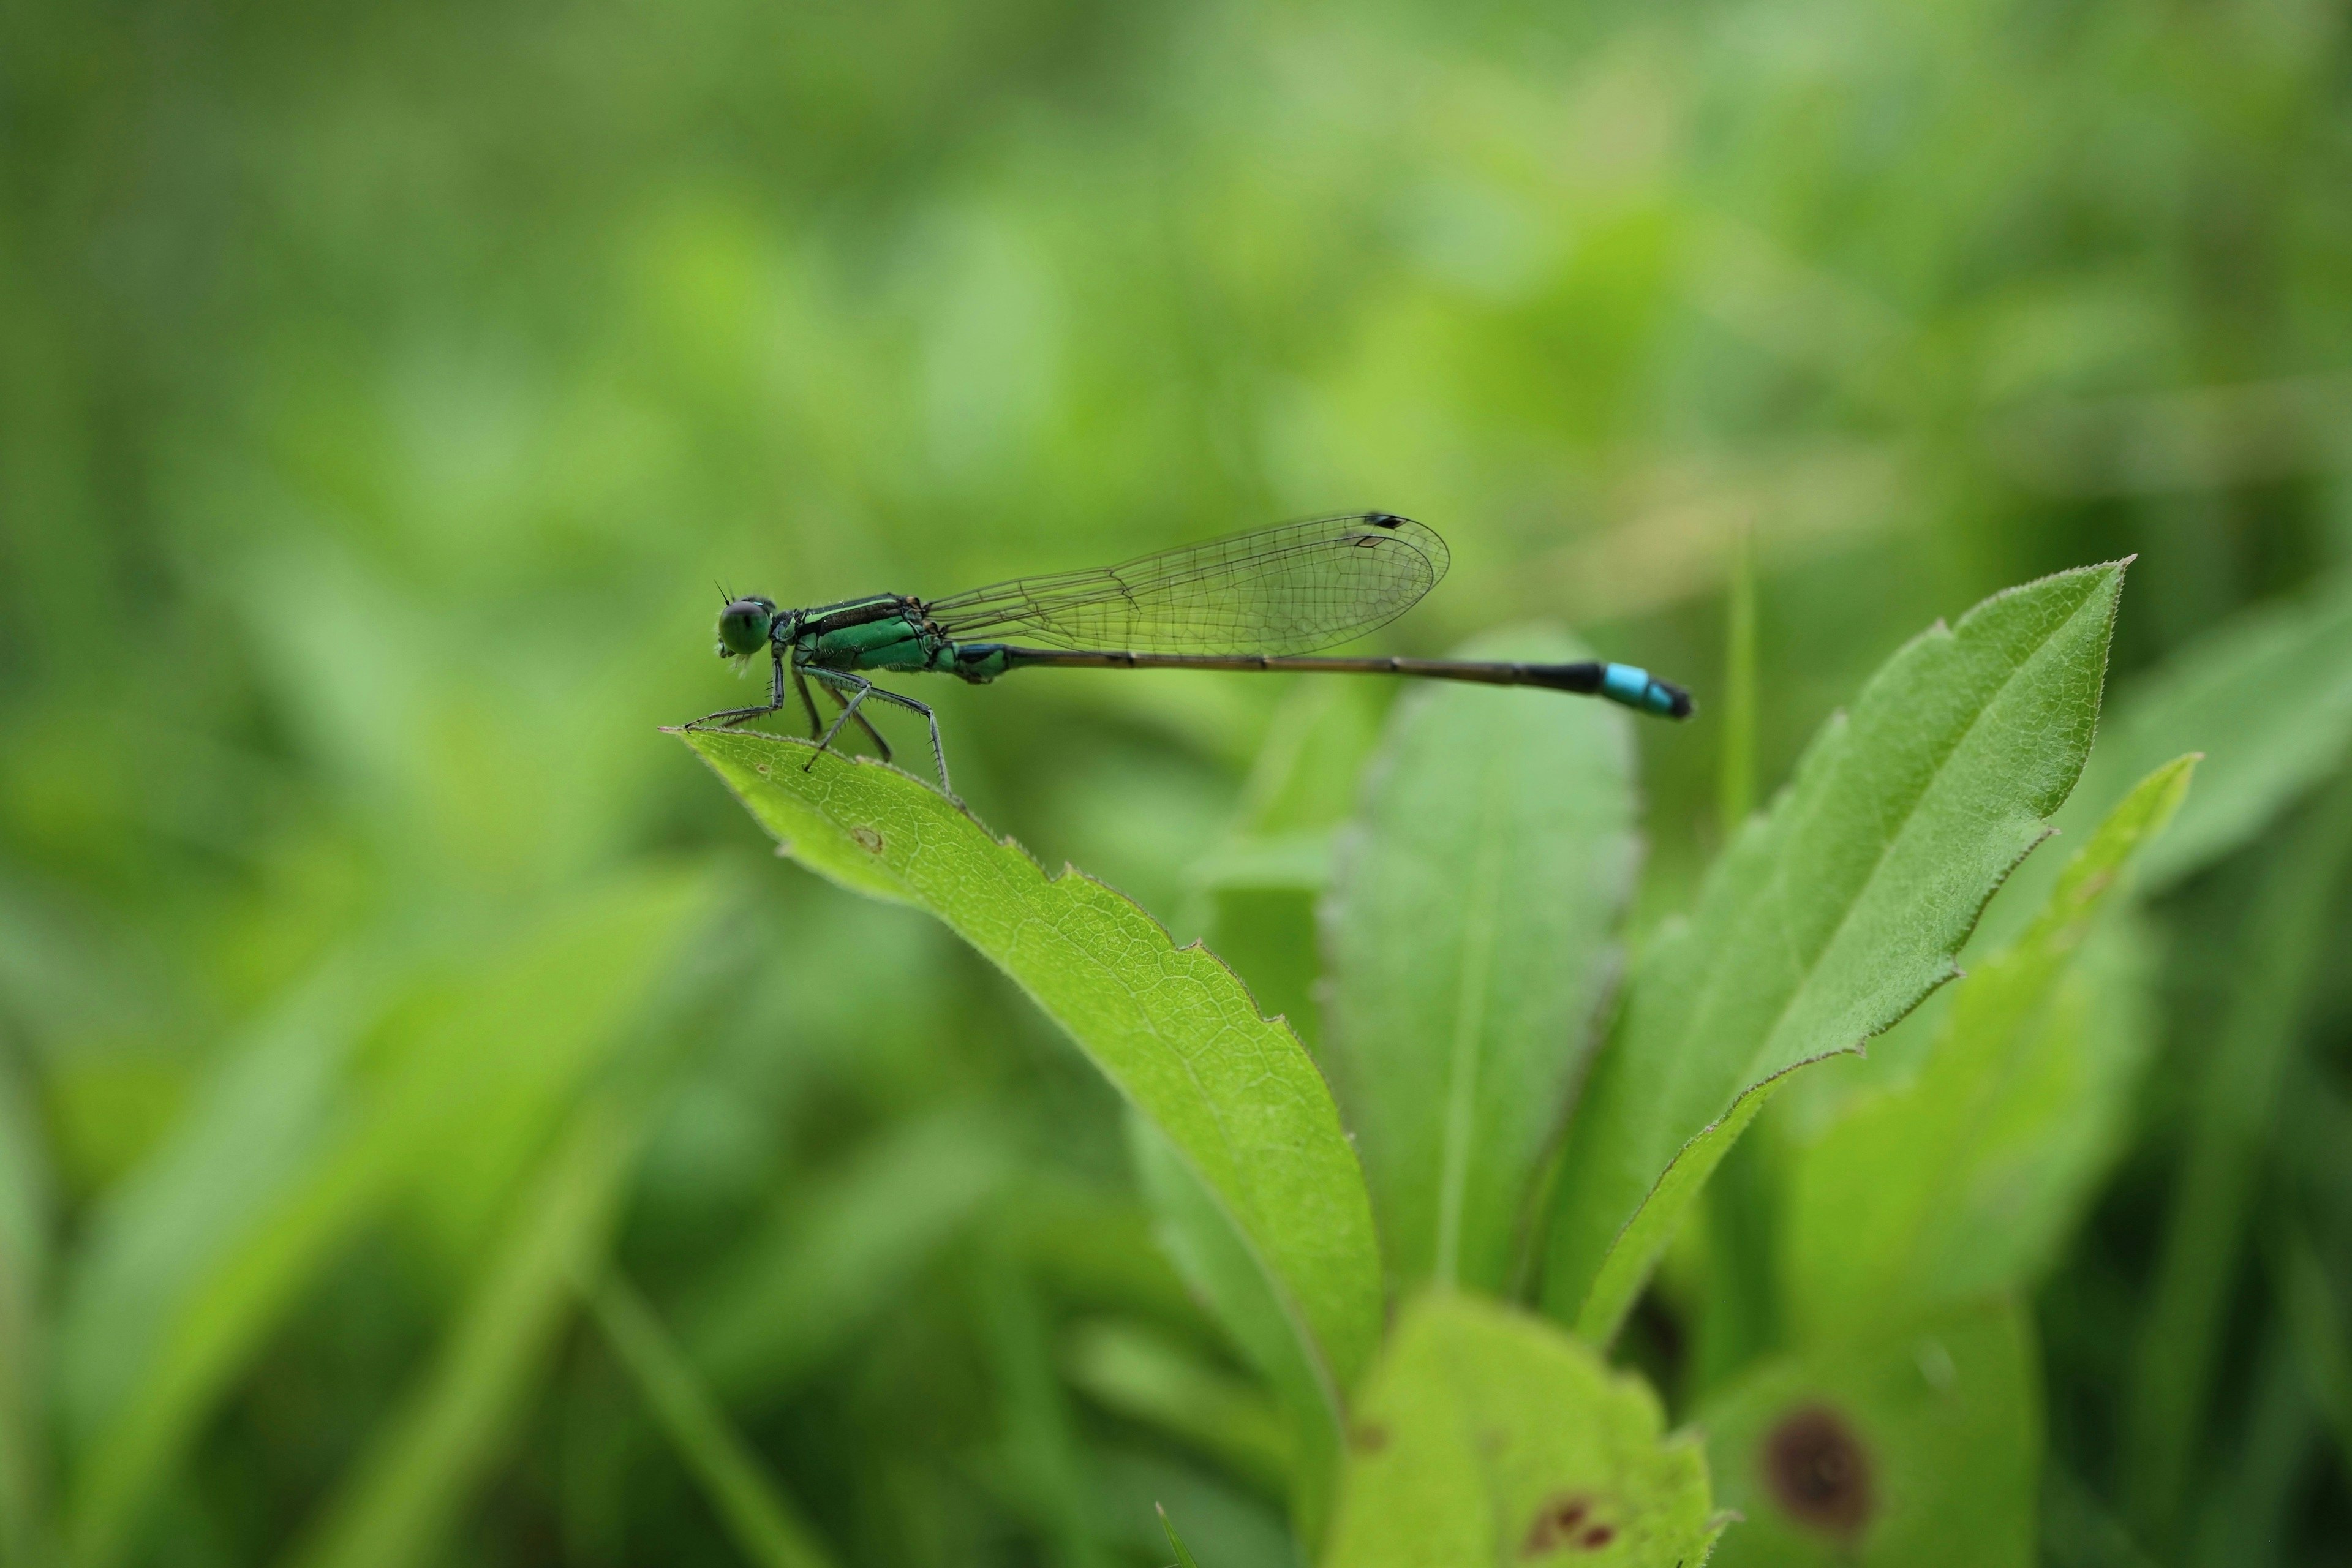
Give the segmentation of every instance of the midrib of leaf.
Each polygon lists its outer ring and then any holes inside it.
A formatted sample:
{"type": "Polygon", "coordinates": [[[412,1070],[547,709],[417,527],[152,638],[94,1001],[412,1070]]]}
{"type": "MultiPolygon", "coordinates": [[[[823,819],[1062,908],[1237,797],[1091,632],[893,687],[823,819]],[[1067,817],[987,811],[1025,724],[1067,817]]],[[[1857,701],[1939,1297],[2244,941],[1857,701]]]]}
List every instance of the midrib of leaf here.
{"type": "MultiPolygon", "coordinates": [[[[1465,1208],[1479,1078],[1480,1054],[1495,939],[1495,906],[1500,878],[1501,833],[1483,830],[1478,836],[1480,847],[1467,899],[1462,944],[1462,984],[1449,1062],[1448,1105],[1442,1172],[1434,1274],[1439,1282],[1451,1287],[1457,1281],[1463,1212],[1465,1208]]],[[[1481,771],[1478,812],[1482,829],[1491,828],[1496,813],[1497,763],[1490,754],[1481,771]]]]}

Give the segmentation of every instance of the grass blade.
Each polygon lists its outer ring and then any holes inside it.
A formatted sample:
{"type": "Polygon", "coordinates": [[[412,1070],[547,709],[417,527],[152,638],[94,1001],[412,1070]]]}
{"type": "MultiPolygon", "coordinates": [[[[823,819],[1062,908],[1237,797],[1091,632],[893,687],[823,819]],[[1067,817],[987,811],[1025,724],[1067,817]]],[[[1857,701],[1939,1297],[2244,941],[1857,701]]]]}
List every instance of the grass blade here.
{"type": "MultiPolygon", "coordinates": [[[[1613,933],[1631,893],[1637,859],[1631,718],[1602,703],[1564,703],[1511,689],[1431,685],[1402,698],[1370,770],[1358,819],[1344,837],[1322,924],[1331,962],[1329,1037],[1321,1049],[1365,1165],[1389,1267],[1401,1282],[1507,1292],[1526,1250],[1528,1195],[1589,1051],[1595,1016],[1619,967],[1613,933]]],[[[1562,662],[1590,656],[1556,632],[1482,637],[1460,657],[1562,662]]]]}
{"type": "Polygon", "coordinates": [[[2352,1310],[2336,1288],[2309,1235],[2300,1225],[2288,1226],[2273,1249],[2271,1270],[2275,1292],[2301,1368],[2303,1381],[2333,1433],[2340,1473],[2352,1479],[2352,1345],[2347,1345],[2344,1325],[2352,1321],[2352,1310]]]}
{"type": "Polygon", "coordinates": [[[1003,1187],[1014,1163],[1008,1137],[991,1117],[953,1108],[890,1131],[818,1179],[740,1248],[725,1277],[679,1317],[692,1363],[732,1405],[766,1405],[784,1395],[848,1335],[891,1302],[919,1268],[964,1227],[1003,1187]]]}
{"type": "Polygon", "coordinates": [[[437,1560],[446,1532],[499,1457],[574,1297],[577,1279],[597,1269],[636,1140],[629,1115],[600,1100],[586,1104],[516,1205],[485,1273],[405,1409],[390,1422],[292,1560],[303,1568],[400,1568],[437,1560]]]}
{"type": "MultiPolygon", "coordinates": [[[[75,1558],[89,1568],[104,1568],[127,1549],[143,1512],[203,1422],[307,1289],[363,1223],[422,1174],[440,1170],[484,1121],[514,1112],[513,1086],[528,1080],[560,1106],[573,1098],[564,1079],[585,1070],[616,1046],[703,896],[697,881],[667,875],[618,878],[591,897],[574,896],[511,946],[496,947],[456,978],[409,973],[397,995],[416,1005],[385,1024],[383,997],[350,989],[345,966],[331,966],[229,1063],[194,1114],[109,1210],[71,1287],[58,1327],[67,1417],[85,1436],[68,1521],[75,1558]],[[348,1070],[348,1059],[367,1029],[382,1073],[370,1078],[348,1070]],[[551,1059],[567,1070],[551,1083],[539,1069],[551,1059]]],[[[498,1213],[498,1193],[473,1201],[498,1213]]]]}
{"type": "Polygon", "coordinates": [[[1858,1048],[1957,972],[1952,960],[1990,893],[2042,835],[2042,819],[2065,799],[2089,751],[2124,566],[2113,564],[2060,574],[1990,598],[1949,630],[1938,626],[1911,642],[1871,679],[1851,715],[1826,725],[1769,814],[1749,823],[1708,877],[1693,918],[1643,954],[1623,1028],[1601,1055],[1568,1134],[1544,1299],[1591,1339],[1611,1338],[1689,1202],[1780,1077],[1807,1063],[1858,1048]]]}
{"type": "Polygon", "coordinates": [[[1175,1568],[1199,1568],[1196,1561],[1180,1538],[1164,1506],[1155,1503],[1155,1508],[1172,1552],[1175,1555],[1175,1568]]]}
{"type": "Polygon", "coordinates": [[[747,1558],[765,1568],[827,1568],[833,1560],[809,1525],[765,1474],[761,1464],[699,1381],[647,1304],[620,1275],[608,1272],[585,1293],[593,1314],[623,1364],[628,1368],[676,1452],[692,1472],[747,1558]]]}
{"type": "Polygon", "coordinates": [[[0,1047],[0,1562],[33,1564],[47,1562],[53,1548],[47,1454],[50,1430],[45,1391],[42,1306],[47,1297],[52,1214],[49,1172],[39,1129],[24,1092],[15,1052],[0,1047]]]}
{"type": "Polygon", "coordinates": [[[2330,909],[2352,851],[2352,773],[2347,773],[2280,842],[2245,925],[2240,984],[2203,1065],[2189,1138],[2171,1202],[2156,1279],[2135,1362],[2126,1436],[2127,1496],[2136,1521],[2147,1539],[2166,1539],[2175,1524],[2220,1347],[2229,1289],[2242,1258],[2242,1238],[2282,1082],[2316,981],[2331,951],[2330,909]]]}
{"type": "Polygon", "coordinates": [[[1743,525],[1738,531],[1726,604],[1726,665],[1723,695],[1719,705],[1718,826],[1727,843],[1753,811],[1756,784],[1756,739],[1758,718],[1758,595],[1756,553],[1753,525],[1743,525]]]}
{"type": "Polygon", "coordinates": [[[1291,1435],[1278,1408],[1258,1388],[1216,1368],[1168,1336],[1134,1321],[1106,1320],[1077,1324],[1064,1345],[1063,1364],[1071,1382],[1108,1410],[1165,1431],[1278,1498],[1286,1494],[1292,1472],[1291,1435]]]}
{"type": "Polygon", "coordinates": [[[980,1315],[984,1342],[994,1363],[1003,1454],[1021,1500],[1041,1528],[1059,1568],[1100,1568],[1108,1558],[1097,1531],[1101,1492],[1089,1448],[1082,1442],[1067,1396],[1055,1368],[1045,1310],[1033,1285],[1012,1258],[999,1254],[985,1260],[980,1275],[980,1315]]]}

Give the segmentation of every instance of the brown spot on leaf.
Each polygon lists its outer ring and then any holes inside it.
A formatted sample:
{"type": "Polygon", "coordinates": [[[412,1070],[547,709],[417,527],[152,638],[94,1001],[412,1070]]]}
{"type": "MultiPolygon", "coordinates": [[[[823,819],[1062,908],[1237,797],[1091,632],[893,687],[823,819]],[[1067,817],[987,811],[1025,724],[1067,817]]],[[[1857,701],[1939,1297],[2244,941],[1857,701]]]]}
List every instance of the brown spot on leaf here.
{"type": "Polygon", "coordinates": [[[1577,1542],[1578,1546],[1586,1550],[1597,1550],[1608,1544],[1614,1539],[1616,1532],[1612,1526],[1599,1524],[1591,1528],[1577,1542]]]}
{"type": "Polygon", "coordinates": [[[1570,1543],[1591,1512],[1591,1499],[1581,1494],[1563,1493],[1551,1498],[1539,1509],[1522,1543],[1520,1554],[1525,1558],[1543,1555],[1570,1543]]]}
{"type": "Polygon", "coordinates": [[[870,854],[880,854],[884,846],[884,837],[877,831],[870,827],[861,826],[851,828],[851,837],[870,854]]]}
{"type": "Polygon", "coordinates": [[[1840,1538],[1856,1536],[1870,1521],[1874,1506],[1869,1454],[1845,1417],[1827,1405],[1811,1405],[1790,1412],[1770,1429],[1762,1445],[1762,1468],[1768,1488],[1780,1507],[1799,1522],[1840,1538]]]}
{"type": "Polygon", "coordinates": [[[1353,1428],[1351,1434],[1352,1445],[1358,1452],[1368,1454],[1377,1453],[1387,1446],[1388,1433],[1384,1427],[1373,1423],[1359,1423],[1353,1428]]]}

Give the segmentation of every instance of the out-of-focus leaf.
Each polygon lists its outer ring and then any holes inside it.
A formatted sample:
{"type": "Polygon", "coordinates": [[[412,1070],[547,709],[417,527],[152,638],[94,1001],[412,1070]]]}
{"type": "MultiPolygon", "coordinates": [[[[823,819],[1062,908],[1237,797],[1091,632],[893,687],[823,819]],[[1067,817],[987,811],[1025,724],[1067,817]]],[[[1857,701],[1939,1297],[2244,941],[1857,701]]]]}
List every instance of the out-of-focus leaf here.
{"type": "Polygon", "coordinates": [[[2352,744],[2352,576],[2330,582],[2300,601],[2252,610],[2174,654],[2158,672],[2119,692],[2074,796],[2054,821],[2068,832],[2088,829],[2157,763],[2193,749],[2206,753],[2196,789],[2166,837],[2147,850],[2138,875],[2149,888],[2158,888],[2210,864],[2255,837],[2284,808],[2334,772],[2352,744]]]}
{"type": "Polygon", "coordinates": [[[1041,1527],[1057,1568],[1091,1568],[1108,1562],[1097,1506],[1100,1492],[1091,1459],[1054,1365],[1048,1324],[1034,1288],[1008,1258],[992,1258],[981,1270],[980,1325],[995,1371],[1003,1459],[1019,1504],[1041,1527]]]}
{"type": "Polygon", "coordinates": [[[949,1110],[894,1129],[790,1201],[761,1232],[743,1245],[725,1278],[686,1315],[681,1333],[695,1364],[730,1403],[761,1405],[777,1398],[907,1285],[919,1268],[1000,1190],[1013,1163],[1008,1139],[994,1119],[966,1110],[949,1110]]]}
{"type": "Polygon", "coordinates": [[[2211,1476],[2199,1478],[2199,1506],[2188,1531],[2188,1547],[2178,1558],[2196,1568],[2229,1568],[2291,1561],[2284,1552],[2302,1483],[2323,1440],[2322,1422],[2288,1325],[2271,1321],[2243,1384],[2249,1397],[2226,1449],[2216,1452],[2211,1476]]]}
{"type": "Polygon", "coordinates": [[[1476,1297],[1432,1292],[1410,1302],[1364,1389],[1350,1427],[1350,1453],[1326,1563],[1336,1568],[1421,1568],[1432,1564],[1604,1561],[1664,1568],[1703,1563],[1722,1525],[1710,1505],[1706,1459],[1695,1440],[1664,1438],[1659,1402],[1637,1377],[1612,1371],[1597,1352],[1549,1322],[1476,1297]]]}
{"type": "Polygon", "coordinates": [[[1203,1184],[1146,1120],[1131,1112],[1126,1124],[1139,1180],[1156,1215],[1161,1242],[1181,1276],[1231,1336],[1243,1357],[1265,1379],[1288,1423],[1292,1473],[1291,1512],[1295,1531],[1310,1545],[1319,1542],[1327,1525],[1342,1457],[1341,1396],[1298,1335],[1239,1233],[1203,1184]]]}
{"type": "Polygon", "coordinates": [[[1374,707],[1363,682],[1304,682],[1277,707],[1244,790],[1230,836],[1198,858],[1190,868],[1192,925],[1247,983],[1264,1012],[1286,1017],[1311,1050],[1320,1047],[1323,1024],[1318,987],[1322,966],[1316,929],[1315,903],[1330,879],[1335,835],[1352,809],[1355,781],[1377,736],[1374,707]]]}
{"type": "Polygon", "coordinates": [[[609,1274],[585,1290],[593,1312],[621,1361],[627,1366],[680,1458],[694,1473],[746,1557],[766,1568],[824,1568],[832,1560],[811,1528],[771,1479],[698,1378],[647,1304],[618,1275],[609,1274]]]}
{"type": "Polygon", "coordinates": [[[908,775],[877,763],[817,752],[807,742],[730,731],[683,735],[793,858],[848,889],[926,908],[1006,972],[1162,1131],[1229,1215],[1332,1380],[1344,1386],[1368,1361],[1379,1333],[1380,1267],[1364,1181],[1321,1076],[1289,1029],[1262,1018],[1232,972],[1199,946],[1178,949],[1148,913],[1105,886],[1074,872],[1049,879],[1019,847],[997,839],[959,805],[908,775]]]}
{"type": "Polygon", "coordinates": [[[69,1282],[61,1332],[61,1394],[69,1430],[87,1442],[150,1385],[175,1311],[268,1208],[312,1175],[344,1107],[346,1065],[374,1004],[359,977],[362,963],[337,960],[304,983],[245,1041],[236,1043],[166,1142],[108,1198],[69,1282]]]}
{"type": "Polygon", "coordinates": [[[1954,1310],[1872,1340],[1843,1342],[1757,1368],[1699,1413],[1719,1501],[1746,1517],[1726,1533],[1714,1560],[1716,1568],[2022,1568],[2032,1562],[2041,1430],[2032,1337],[2023,1311],[1998,1301],[1954,1310]]]}
{"type": "Polygon", "coordinates": [[[43,1369],[47,1365],[42,1320],[48,1291],[51,1200],[47,1165],[37,1126],[20,1086],[17,1058],[9,1042],[0,1037],[0,1560],[29,1565],[46,1560],[51,1548],[47,1472],[50,1433],[43,1369]]]}
{"type": "Polygon", "coordinates": [[[2145,1538],[2163,1539],[2179,1521],[2182,1494],[2221,1342],[2229,1290],[2243,1256],[2243,1237],[2284,1077],[2317,980],[2336,940],[2329,917],[2352,852],[2352,771],[2348,771],[2280,838],[2243,928],[2237,986],[2200,1065],[2185,1153],[2179,1162],[2152,1294],[2137,1348],[2125,1432],[2126,1497],[2145,1538]]]}
{"type": "Polygon", "coordinates": [[[1901,1089],[1865,1096],[1793,1161],[1784,1226],[1787,1283],[1799,1331],[1822,1342],[1859,1339],[1871,1322],[1903,1321],[1926,1307],[2027,1284],[2073,1224],[2110,1148],[2146,1042],[2142,978],[2126,955],[2084,963],[2095,922],[2134,858],[2159,836],[2187,791],[2194,758],[2179,759],[2146,778],[2070,861],[2041,915],[2014,945],[1982,966],[1961,985],[1923,1071],[1901,1089]]]}
{"type": "Polygon", "coordinates": [[[479,1107],[470,1092],[504,1049],[532,1050],[545,1031],[573,1030],[609,1046],[639,1016],[646,993],[703,896],[698,879],[663,875],[621,879],[551,917],[515,946],[488,953],[489,972],[427,989],[433,1005],[396,1014],[378,1033],[383,1073],[372,1084],[343,1081],[352,1027],[332,970],[226,1068],[217,1086],[111,1215],[63,1317],[69,1412],[86,1436],[69,1516],[74,1549],[85,1563],[107,1564],[128,1544],[141,1511],[191,1435],[303,1290],[370,1215],[432,1163],[479,1107]]]}
{"type": "Polygon", "coordinates": [[[2158,1568],[2155,1561],[2139,1545],[2105,1503],[2053,1458],[2045,1461],[2040,1501],[2040,1541],[2042,1560],[2049,1568],[2158,1568]]]}
{"type": "Polygon", "coordinates": [[[2332,1280],[2315,1244],[2300,1226],[2285,1226],[2273,1252],[2272,1270],[2275,1289],[2306,1388],[2326,1421],[2335,1440],[2339,1471],[2352,1479],[2352,1344],[2347,1344],[2347,1324],[2352,1322],[2352,1308],[2332,1280]]]}
{"type": "Polygon", "coordinates": [[[1291,1431],[1283,1415],[1260,1390],[1206,1363],[1197,1353],[1140,1323],[1098,1319],[1074,1326],[1064,1346],[1062,1363],[1072,1382],[1105,1407],[1171,1434],[1280,1498],[1287,1492],[1291,1469],[1291,1431]]]}
{"type": "Polygon", "coordinates": [[[2042,835],[2042,820],[2067,796],[2089,749],[2124,567],[2114,563],[2060,574],[1989,598],[1949,630],[1938,626],[1913,641],[1871,679],[1852,713],[1825,726],[1768,816],[1750,821],[1708,877],[1695,915],[1641,955],[1626,1023],[1601,1054],[1569,1131],[1547,1273],[1546,1305],[1598,1342],[1612,1335],[1688,1202],[1781,1075],[1823,1057],[1857,1048],[1954,973],[1953,957],[1993,889],[2042,835]]]}
{"type": "Polygon", "coordinates": [[[643,1109],[600,1099],[586,1103],[512,1209],[483,1274],[407,1404],[381,1431],[291,1560],[306,1568],[393,1568],[440,1560],[446,1534],[501,1453],[573,1300],[578,1280],[597,1272],[639,1131],[635,1122],[643,1109]]]}
{"type": "Polygon", "coordinates": [[[1191,1293],[1156,1235],[1151,1209],[1132,1191],[1108,1190],[1033,1169],[1009,1192],[993,1220],[994,1230],[1023,1259],[1025,1269],[1056,1300],[1082,1309],[1133,1313],[1164,1322],[1207,1324],[1200,1303],[1191,1293]]]}
{"type": "MultiPolygon", "coordinates": [[[[1562,1117],[1618,956],[1611,937],[1631,894],[1636,863],[1631,716],[1612,705],[1528,691],[1434,683],[1401,700],[1368,778],[1363,805],[1343,845],[1323,921],[1332,964],[1328,1036],[1321,1050],[1365,1165],[1389,1267],[1402,1282],[1507,1292],[1525,1251],[1534,1176],[1562,1117]]],[[[1591,655],[1559,633],[1528,632],[1478,639],[1460,657],[1560,662],[1591,655]]]]}

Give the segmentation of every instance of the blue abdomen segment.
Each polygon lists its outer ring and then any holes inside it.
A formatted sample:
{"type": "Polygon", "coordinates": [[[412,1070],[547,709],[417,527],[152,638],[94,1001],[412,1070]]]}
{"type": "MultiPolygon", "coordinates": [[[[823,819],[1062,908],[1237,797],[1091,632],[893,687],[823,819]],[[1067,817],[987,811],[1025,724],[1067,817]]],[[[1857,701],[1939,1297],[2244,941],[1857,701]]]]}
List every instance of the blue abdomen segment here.
{"type": "Polygon", "coordinates": [[[1687,717],[1694,708],[1689,693],[1677,686],[1660,680],[1641,668],[1611,662],[1603,668],[1600,694],[1610,700],[1637,710],[1662,717],[1679,719],[1687,717]]]}

